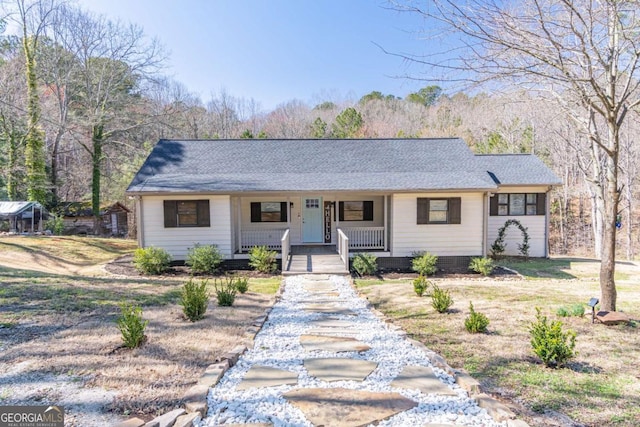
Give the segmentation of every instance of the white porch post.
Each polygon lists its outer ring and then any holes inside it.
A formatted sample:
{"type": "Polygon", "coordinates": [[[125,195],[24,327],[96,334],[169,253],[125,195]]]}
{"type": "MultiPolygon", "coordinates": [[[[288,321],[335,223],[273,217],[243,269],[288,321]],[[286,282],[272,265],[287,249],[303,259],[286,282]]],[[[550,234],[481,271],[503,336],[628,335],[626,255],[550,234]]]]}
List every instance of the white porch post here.
{"type": "Polygon", "coordinates": [[[340,228],[339,209],[339,198],[336,194],[335,199],[334,212],[335,216],[335,220],[336,226],[335,225],[336,231],[336,247],[338,247],[339,239],[338,229],[340,228]]]}
{"type": "Polygon", "coordinates": [[[241,212],[242,205],[242,201],[241,197],[238,197],[237,202],[237,222],[238,244],[238,249],[239,253],[243,253],[242,246],[242,210],[241,212]]]}
{"type": "Polygon", "coordinates": [[[388,206],[388,196],[384,194],[383,200],[384,198],[384,206],[383,217],[384,215],[383,223],[384,229],[383,233],[384,251],[386,252],[388,249],[388,241],[387,237],[388,223],[388,212],[387,214],[388,206]]]}

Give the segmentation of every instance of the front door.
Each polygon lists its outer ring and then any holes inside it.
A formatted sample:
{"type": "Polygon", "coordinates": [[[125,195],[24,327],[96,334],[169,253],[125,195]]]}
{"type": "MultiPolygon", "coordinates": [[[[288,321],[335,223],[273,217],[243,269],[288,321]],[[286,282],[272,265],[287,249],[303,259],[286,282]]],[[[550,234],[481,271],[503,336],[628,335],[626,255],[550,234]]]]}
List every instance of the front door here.
{"type": "Polygon", "coordinates": [[[322,197],[303,197],[302,216],[302,239],[303,243],[323,243],[323,222],[322,197]]]}

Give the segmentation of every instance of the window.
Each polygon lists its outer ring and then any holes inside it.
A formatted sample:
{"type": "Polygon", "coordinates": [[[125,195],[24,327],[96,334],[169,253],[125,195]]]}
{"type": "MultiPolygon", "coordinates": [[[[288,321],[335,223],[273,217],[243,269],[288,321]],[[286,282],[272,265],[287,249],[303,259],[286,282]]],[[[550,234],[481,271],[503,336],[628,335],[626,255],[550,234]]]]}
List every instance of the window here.
{"type": "Polygon", "coordinates": [[[417,224],[461,224],[461,198],[417,198],[417,224]]]}
{"type": "Polygon", "coordinates": [[[251,222],[287,222],[287,202],[253,202],[250,204],[251,208],[251,222]]]}
{"type": "Polygon", "coordinates": [[[164,222],[165,228],[184,227],[210,227],[210,217],[209,200],[192,200],[184,201],[164,200],[164,222]]]}
{"type": "Polygon", "coordinates": [[[546,193],[501,193],[491,197],[490,202],[490,216],[512,216],[535,215],[545,215],[546,207],[546,193]]]}
{"type": "Polygon", "coordinates": [[[308,209],[317,209],[320,207],[320,203],[319,199],[305,199],[305,208],[308,209]]]}
{"type": "Polygon", "coordinates": [[[346,201],[342,202],[339,202],[339,221],[373,221],[373,201],[346,201]]]}

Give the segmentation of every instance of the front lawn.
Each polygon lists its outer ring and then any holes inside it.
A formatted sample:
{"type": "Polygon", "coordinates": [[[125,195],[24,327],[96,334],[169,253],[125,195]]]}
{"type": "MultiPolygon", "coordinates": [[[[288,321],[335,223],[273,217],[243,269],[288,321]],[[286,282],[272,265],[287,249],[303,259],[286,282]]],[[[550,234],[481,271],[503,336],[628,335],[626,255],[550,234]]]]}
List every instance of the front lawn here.
{"type": "Polygon", "coordinates": [[[584,425],[614,426],[640,426],[640,379],[637,368],[640,364],[640,269],[631,263],[619,263],[618,309],[625,312],[634,320],[630,325],[608,327],[598,324],[592,326],[590,316],[561,318],[565,325],[577,332],[577,357],[564,368],[555,370],[544,367],[530,350],[528,326],[535,318],[535,308],[540,307],[545,315],[555,321],[558,308],[586,302],[592,297],[600,296],[597,281],[598,264],[592,261],[563,259],[510,262],[505,265],[535,279],[498,280],[478,278],[474,280],[460,278],[434,279],[439,287],[450,290],[455,303],[447,314],[439,314],[432,308],[430,296],[416,297],[410,280],[356,280],[356,286],[374,305],[409,334],[443,356],[453,368],[466,370],[482,383],[483,389],[509,404],[518,415],[533,426],[545,426],[563,419],[563,414],[584,425]],[[476,311],[486,314],[490,322],[488,334],[468,334],[463,325],[469,311],[469,302],[473,302],[476,311]]]}

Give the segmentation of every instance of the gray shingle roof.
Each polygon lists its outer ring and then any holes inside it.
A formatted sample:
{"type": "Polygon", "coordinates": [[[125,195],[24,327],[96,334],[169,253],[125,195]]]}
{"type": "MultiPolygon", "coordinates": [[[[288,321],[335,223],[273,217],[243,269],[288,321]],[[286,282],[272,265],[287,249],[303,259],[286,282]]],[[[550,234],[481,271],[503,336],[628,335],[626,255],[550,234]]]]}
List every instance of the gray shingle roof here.
{"type": "MultiPolygon", "coordinates": [[[[464,141],[457,139],[397,139],[305,140],[160,140],[134,178],[127,191],[131,193],[223,193],[277,191],[396,191],[494,189],[496,185],[479,158],[472,153],[464,141]]],[[[547,172],[546,167],[540,162],[540,166],[547,172]]]]}
{"type": "Polygon", "coordinates": [[[496,155],[478,155],[476,156],[481,167],[489,173],[498,185],[559,185],[563,183],[538,157],[530,154],[500,154],[496,155]]]}

